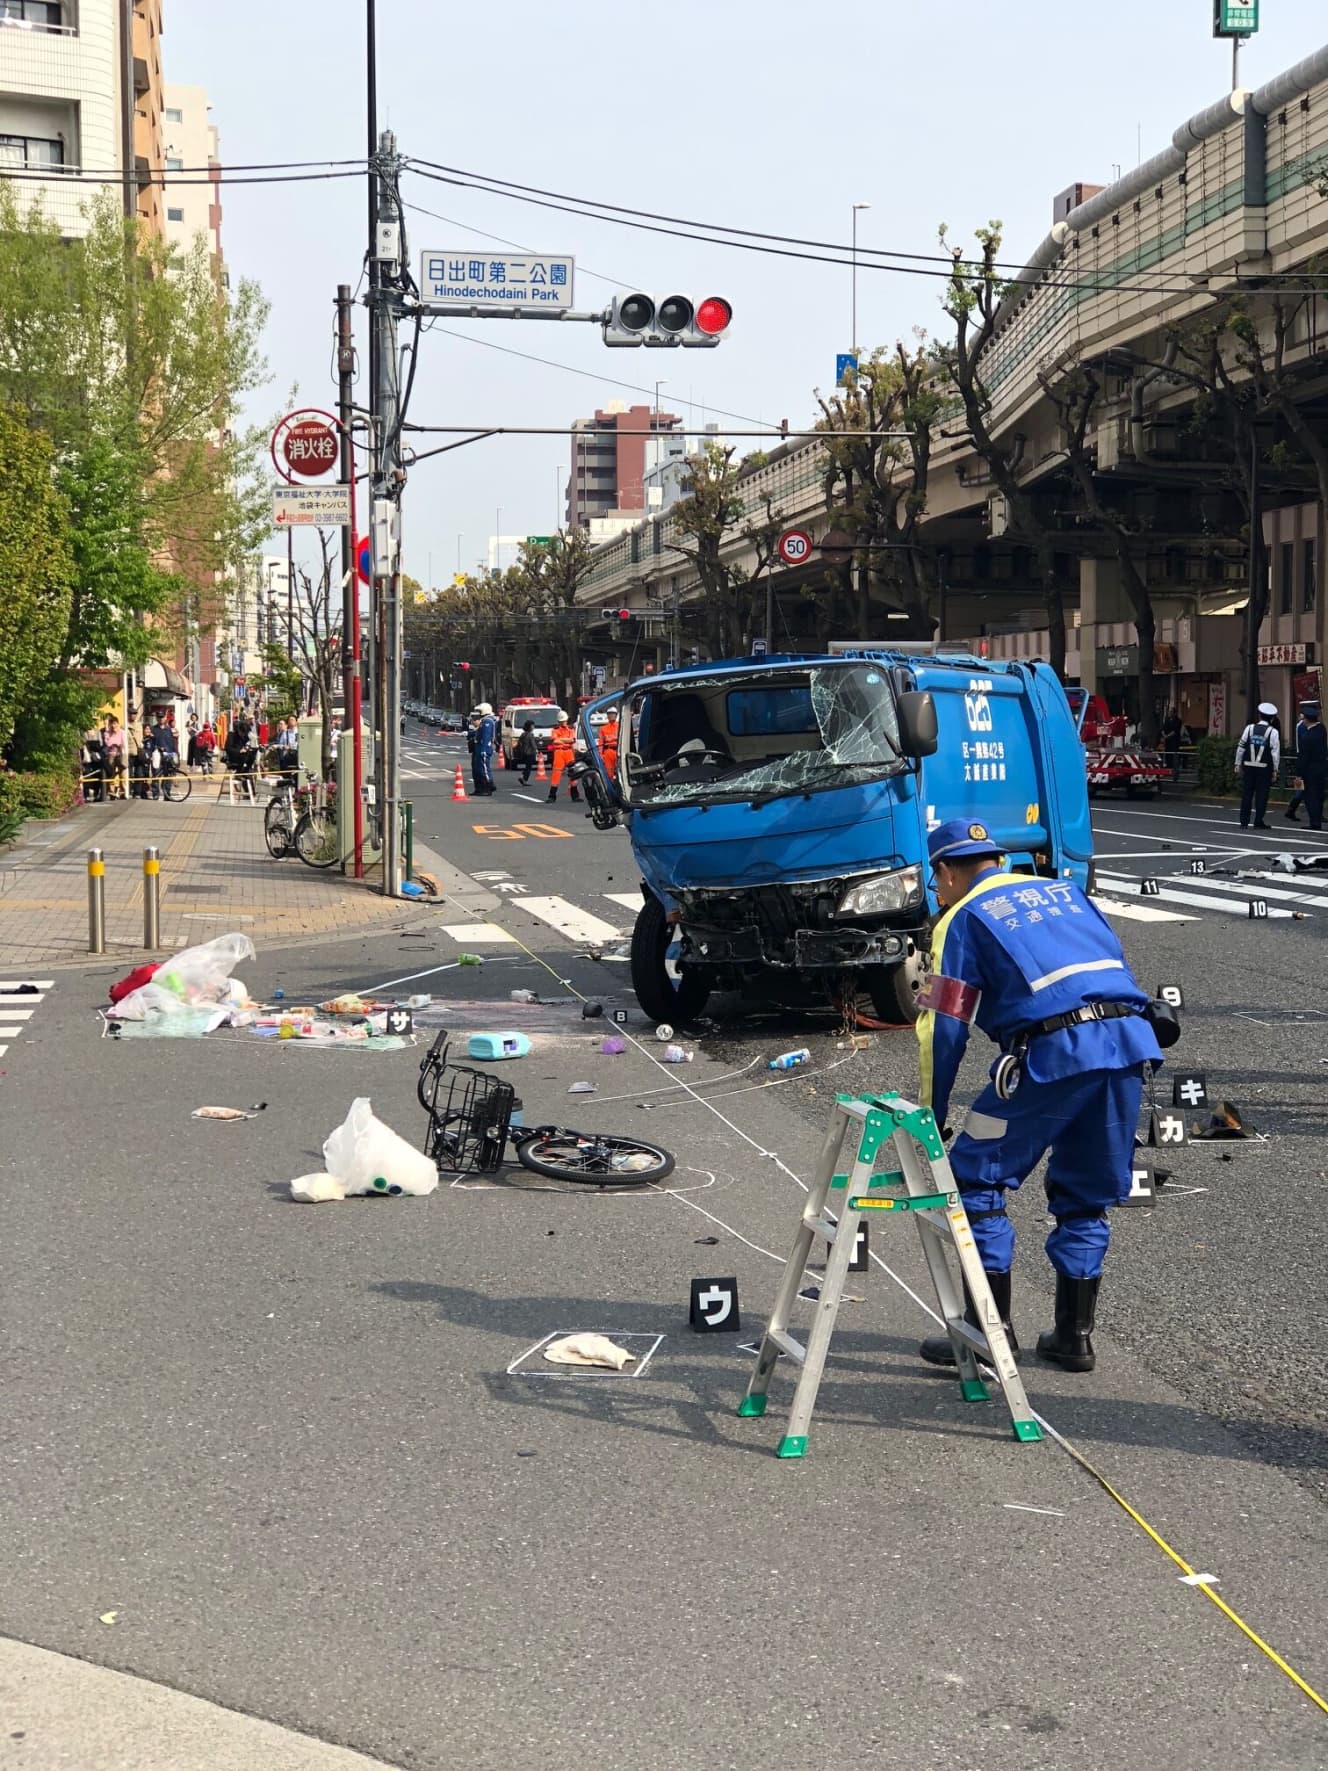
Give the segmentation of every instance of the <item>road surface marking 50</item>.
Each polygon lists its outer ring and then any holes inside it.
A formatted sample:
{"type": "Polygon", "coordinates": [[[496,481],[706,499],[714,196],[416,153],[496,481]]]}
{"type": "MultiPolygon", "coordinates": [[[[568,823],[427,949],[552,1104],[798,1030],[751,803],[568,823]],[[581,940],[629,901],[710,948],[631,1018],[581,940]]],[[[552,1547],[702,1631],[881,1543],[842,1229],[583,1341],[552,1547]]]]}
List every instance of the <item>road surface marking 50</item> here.
{"type": "Polygon", "coordinates": [[[544,824],[526,823],[508,827],[488,825],[472,825],[473,830],[491,840],[522,840],[526,837],[549,840],[571,838],[572,832],[544,824]]]}

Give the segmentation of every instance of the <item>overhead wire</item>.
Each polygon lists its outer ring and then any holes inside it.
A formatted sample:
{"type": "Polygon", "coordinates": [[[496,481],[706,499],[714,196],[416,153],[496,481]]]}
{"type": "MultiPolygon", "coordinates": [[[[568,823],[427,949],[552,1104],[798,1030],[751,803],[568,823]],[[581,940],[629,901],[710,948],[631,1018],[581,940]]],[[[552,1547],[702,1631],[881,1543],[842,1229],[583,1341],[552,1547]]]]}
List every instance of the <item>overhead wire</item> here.
{"type": "MultiPolygon", "coordinates": [[[[581,206],[585,209],[605,211],[604,220],[616,215],[640,217],[719,235],[772,242],[788,246],[806,246],[849,255],[848,263],[871,256],[921,263],[936,263],[952,267],[955,256],[953,252],[919,253],[900,249],[871,247],[865,244],[846,244],[684,218],[533,187],[491,175],[448,167],[436,162],[417,160],[413,164],[466,178],[482,180],[486,186],[497,187],[492,194],[525,193],[533,197],[554,198],[581,206]]],[[[1028,267],[1016,261],[993,259],[990,269],[1021,273],[1028,267]]],[[[1193,277],[1191,272],[1161,270],[1160,275],[1179,278],[1193,277]]],[[[1297,273],[1277,273],[1291,277],[1297,273]]]]}
{"type": "Polygon", "coordinates": [[[351,179],[363,177],[363,167],[351,167],[347,170],[234,176],[222,169],[204,176],[184,176],[177,172],[124,170],[103,173],[66,170],[56,167],[34,170],[24,167],[0,167],[0,181],[37,182],[48,184],[123,184],[128,181],[140,188],[157,186],[174,188],[195,185],[269,185],[351,179]]]}
{"type": "MultiPolygon", "coordinates": [[[[957,268],[966,281],[983,278],[983,267],[961,252],[951,260],[949,269],[920,262],[880,263],[864,261],[861,247],[855,258],[850,247],[833,247],[833,253],[799,250],[749,239],[702,233],[686,227],[672,227],[632,217],[632,212],[603,213],[588,204],[558,202],[518,190],[427,170],[428,163],[412,160],[407,168],[422,178],[608,224],[730,249],[804,262],[823,263],[842,269],[856,268],[867,273],[888,273],[952,281],[957,268]]],[[[1112,293],[1124,288],[1131,294],[1181,295],[1209,293],[1207,274],[1174,272],[1160,274],[1187,278],[1189,283],[1141,284],[1126,274],[1106,271],[1071,277],[1051,275],[1048,270],[1030,279],[1030,287],[1066,289],[1083,293],[1112,293]]],[[[1306,279],[1306,273],[1278,273],[1256,279],[1237,279],[1235,289],[1256,292],[1269,285],[1287,294],[1323,294],[1328,287],[1328,277],[1306,279]],[[1277,276],[1301,276],[1301,283],[1277,283],[1277,276]]],[[[1010,278],[993,279],[1004,285],[1010,278]]]]}

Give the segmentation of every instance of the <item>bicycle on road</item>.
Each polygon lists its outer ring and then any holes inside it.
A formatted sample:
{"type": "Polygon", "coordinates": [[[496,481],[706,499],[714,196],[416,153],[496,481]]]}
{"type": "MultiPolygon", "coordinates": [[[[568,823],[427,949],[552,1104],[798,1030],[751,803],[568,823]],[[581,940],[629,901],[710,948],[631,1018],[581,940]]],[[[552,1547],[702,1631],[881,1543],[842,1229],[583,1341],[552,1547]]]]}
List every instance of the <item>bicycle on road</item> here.
{"type": "Polygon", "coordinates": [[[511,1122],[518,1105],[513,1087],[488,1073],[447,1063],[448,1030],[442,1029],[421,1064],[417,1095],[429,1118],[424,1150],[440,1170],[459,1176],[475,1172],[493,1173],[503,1167],[509,1142],[521,1166],[546,1178],[603,1189],[642,1186],[662,1181],[675,1170],[674,1156],[641,1138],[583,1132],[548,1124],[529,1127],[511,1122]]]}

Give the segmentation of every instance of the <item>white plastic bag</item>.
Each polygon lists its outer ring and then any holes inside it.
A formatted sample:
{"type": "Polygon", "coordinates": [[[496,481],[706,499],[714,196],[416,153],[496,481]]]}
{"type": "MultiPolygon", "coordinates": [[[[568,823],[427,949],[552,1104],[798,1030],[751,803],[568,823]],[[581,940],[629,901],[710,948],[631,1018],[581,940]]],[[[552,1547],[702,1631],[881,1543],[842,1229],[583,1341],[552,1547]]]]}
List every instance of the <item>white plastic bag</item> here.
{"type": "Polygon", "coordinates": [[[437,1188],[439,1178],[434,1163],[375,1117],[368,1097],[355,1098],[344,1122],[326,1138],[323,1148],[326,1170],[344,1185],[347,1196],[375,1193],[427,1195],[437,1188]]]}
{"type": "Polygon", "coordinates": [[[161,965],[152,981],[154,985],[175,995],[182,1001],[193,1004],[201,1002],[224,1002],[230,998],[232,974],[239,962],[256,958],[253,943],[246,934],[232,933],[183,951],[161,965]]]}
{"type": "Polygon", "coordinates": [[[291,1196],[296,1202],[315,1203],[343,1200],[345,1196],[345,1190],[341,1182],[330,1174],[319,1172],[307,1174],[292,1180],[290,1184],[291,1196]]]}

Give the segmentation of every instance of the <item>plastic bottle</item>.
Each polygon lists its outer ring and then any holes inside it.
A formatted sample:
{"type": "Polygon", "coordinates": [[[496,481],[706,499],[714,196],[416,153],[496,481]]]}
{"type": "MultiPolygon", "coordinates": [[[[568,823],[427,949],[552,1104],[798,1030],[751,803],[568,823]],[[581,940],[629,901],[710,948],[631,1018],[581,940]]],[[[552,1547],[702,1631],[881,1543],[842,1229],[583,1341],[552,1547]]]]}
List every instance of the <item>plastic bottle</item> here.
{"type": "Polygon", "coordinates": [[[782,1054],[769,1061],[768,1068],[773,1071],[787,1071],[811,1061],[812,1054],[808,1048],[801,1048],[782,1054]]]}
{"type": "Polygon", "coordinates": [[[468,966],[477,967],[483,965],[482,957],[477,954],[463,952],[458,955],[457,962],[458,966],[468,966]]]}
{"type": "Polygon", "coordinates": [[[675,1044],[668,1044],[662,1054],[662,1061],[671,1064],[680,1064],[693,1061],[693,1053],[685,1048],[675,1044]]]}

